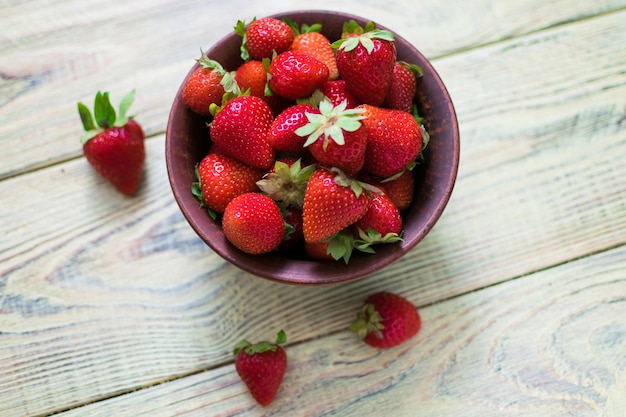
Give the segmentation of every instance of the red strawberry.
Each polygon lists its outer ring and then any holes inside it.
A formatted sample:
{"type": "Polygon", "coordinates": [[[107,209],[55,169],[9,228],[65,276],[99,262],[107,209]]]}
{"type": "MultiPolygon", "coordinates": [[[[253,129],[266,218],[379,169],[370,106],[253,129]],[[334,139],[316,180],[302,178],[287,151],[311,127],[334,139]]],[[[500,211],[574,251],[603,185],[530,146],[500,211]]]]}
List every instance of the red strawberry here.
{"type": "Polygon", "coordinates": [[[254,254],[266,253],[275,250],[283,240],[285,233],[285,228],[283,219],[280,209],[274,200],[263,194],[251,192],[239,195],[233,199],[225,208],[222,220],[223,232],[228,241],[245,253],[254,254]]]}
{"type": "Polygon", "coordinates": [[[350,109],[357,107],[361,102],[348,90],[346,85],[345,80],[333,80],[327,82],[320,87],[321,93],[331,101],[334,105],[338,105],[345,100],[347,104],[345,108],[350,109]]]}
{"type": "Polygon", "coordinates": [[[373,294],[366,298],[362,310],[350,327],[353,332],[366,343],[376,348],[388,348],[396,346],[408,340],[419,332],[421,325],[421,319],[415,306],[405,298],[393,293],[383,291],[373,294]]]}
{"type": "Polygon", "coordinates": [[[357,238],[355,242],[355,247],[360,250],[366,252],[373,253],[372,245],[383,243],[392,243],[402,241],[400,235],[402,231],[402,218],[398,209],[393,202],[385,193],[371,193],[369,196],[370,200],[366,214],[351,226],[357,238]]]}
{"type": "Polygon", "coordinates": [[[215,115],[210,127],[211,140],[217,145],[222,152],[252,167],[262,169],[267,169],[274,163],[274,152],[267,139],[272,119],[272,112],[268,104],[259,97],[249,96],[239,96],[228,101],[215,115]]]}
{"type": "Polygon", "coordinates": [[[318,168],[309,179],[305,192],[303,208],[303,229],[305,241],[313,242],[323,240],[342,230],[362,217],[367,212],[368,199],[362,184],[347,177],[335,169],[318,168]]]}
{"type": "Polygon", "coordinates": [[[258,60],[265,58],[271,58],[274,53],[279,54],[289,48],[294,38],[294,34],[292,28],[284,22],[278,19],[270,17],[265,17],[258,19],[254,19],[247,27],[243,21],[238,21],[235,27],[235,32],[242,36],[241,57],[245,61],[251,58],[258,60]]]}
{"type": "Polygon", "coordinates": [[[375,29],[358,35],[353,35],[335,42],[333,46],[337,48],[336,59],[340,77],[345,80],[348,88],[361,102],[377,106],[381,105],[388,92],[396,59],[396,50],[392,32],[375,29]]]}
{"type": "Polygon", "coordinates": [[[291,100],[295,100],[308,97],[328,80],[329,74],[328,68],[324,63],[309,55],[300,52],[292,51],[287,51],[280,54],[273,59],[269,66],[268,72],[270,75],[269,86],[273,92],[280,96],[291,100]]]}
{"type": "Polygon", "coordinates": [[[237,344],[234,350],[235,357],[235,367],[238,374],[247,387],[251,394],[259,404],[266,406],[273,402],[282,382],[287,366],[287,356],[285,350],[280,344],[285,343],[286,339],[285,331],[280,330],[275,343],[267,342],[260,342],[252,344],[246,340],[243,340],[237,344]]]}
{"type": "Polygon", "coordinates": [[[409,113],[400,110],[386,109],[364,104],[359,106],[365,110],[363,122],[368,132],[368,144],[365,157],[364,169],[371,174],[383,177],[389,177],[400,172],[416,159],[421,151],[422,139],[422,129],[414,117],[409,113]]]}
{"type": "Polygon", "coordinates": [[[302,103],[291,106],[282,111],[273,121],[271,125],[268,140],[270,144],[275,150],[285,152],[296,155],[301,155],[305,153],[304,144],[307,138],[296,134],[295,131],[309,122],[305,113],[317,113],[318,109],[314,105],[302,103]]]}
{"type": "Polygon", "coordinates": [[[216,61],[209,59],[205,53],[201,50],[201,58],[197,60],[200,66],[192,74],[187,80],[182,92],[182,99],[183,103],[196,113],[207,117],[210,113],[209,108],[211,104],[221,104],[225,91],[224,87],[221,83],[223,77],[226,73],[221,64],[216,61]]]}
{"type": "Polygon", "coordinates": [[[388,92],[381,106],[387,108],[402,110],[408,112],[412,112],[413,102],[416,92],[416,76],[421,76],[421,70],[418,66],[402,62],[397,62],[394,66],[391,82],[388,92]]]}
{"type": "Polygon", "coordinates": [[[263,177],[263,171],[255,168],[250,167],[228,156],[213,152],[205,156],[199,164],[197,168],[198,178],[198,182],[193,184],[193,192],[207,207],[217,213],[223,213],[226,207],[230,201],[239,195],[250,192],[259,191],[256,182],[263,177]]]}
{"type": "Polygon", "coordinates": [[[286,18],[286,22],[292,27],[295,36],[289,49],[290,50],[296,51],[308,54],[323,62],[329,68],[329,80],[333,80],[337,79],[339,75],[335,58],[335,53],[328,38],[320,32],[322,26],[319,24],[310,25],[304,24],[300,27],[286,18]]]}
{"type": "Polygon", "coordinates": [[[78,103],[78,110],[85,132],[81,140],[85,157],[98,174],[110,182],[120,192],[129,196],[135,193],[141,181],[144,162],[145,162],[144,133],[140,125],[126,114],[134,99],[134,89],[122,99],[117,114],[112,106],[107,92],[96,94],[94,106],[94,118],[90,110],[82,103],[78,103]]]}
{"type": "Polygon", "coordinates": [[[290,105],[291,101],[275,95],[273,95],[267,84],[268,78],[267,68],[269,67],[269,59],[263,59],[262,61],[254,60],[246,61],[235,70],[234,79],[239,90],[243,93],[250,89],[250,95],[262,98],[270,107],[275,115],[290,105]]]}
{"type": "Polygon", "coordinates": [[[400,173],[385,179],[369,176],[365,176],[362,180],[382,189],[383,189],[396,206],[401,213],[409,207],[413,200],[415,185],[415,179],[412,170],[406,169],[400,173]]]}
{"type": "Polygon", "coordinates": [[[296,130],[296,134],[309,137],[303,146],[308,147],[313,157],[323,165],[337,168],[349,174],[355,174],[363,168],[368,133],[361,123],[363,109],[346,109],[346,102],[334,107],[329,100],[324,99],[320,102],[319,111],[307,113],[308,124],[296,130]]]}

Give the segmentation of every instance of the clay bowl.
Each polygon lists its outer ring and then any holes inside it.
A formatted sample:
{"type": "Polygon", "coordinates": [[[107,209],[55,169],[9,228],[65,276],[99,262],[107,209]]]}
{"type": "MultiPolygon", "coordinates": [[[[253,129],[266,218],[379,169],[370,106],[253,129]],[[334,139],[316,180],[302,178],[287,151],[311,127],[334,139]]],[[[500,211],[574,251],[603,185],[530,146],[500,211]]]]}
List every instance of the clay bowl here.
{"type": "MultiPolygon", "coordinates": [[[[210,218],[191,192],[191,185],[195,180],[194,167],[206,154],[209,146],[207,120],[195,115],[182,104],[181,94],[186,78],[197,68],[197,64],[192,67],[182,83],[171,108],[166,134],[166,162],[169,179],[175,199],[188,223],[203,241],[228,262],[256,276],[283,283],[306,285],[336,284],[354,281],[379,271],[409,252],[428,234],[442,214],[452,192],[456,177],[459,159],[459,136],[456,116],[451,99],[442,81],[427,59],[411,44],[394,32],[398,59],[419,65],[423,70],[423,77],[418,80],[418,93],[416,100],[419,112],[425,118],[425,126],[431,137],[429,144],[424,152],[425,162],[415,173],[416,185],[413,205],[403,214],[404,229],[403,242],[394,244],[376,245],[376,255],[355,253],[348,265],[341,261],[315,261],[291,258],[274,253],[259,255],[248,255],[237,249],[225,239],[219,223],[210,218]]],[[[322,32],[332,41],[338,39],[344,22],[352,19],[362,25],[372,20],[340,12],[311,10],[286,12],[273,16],[279,18],[287,17],[299,24],[320,22],[323,26],[322,32]]],[[[242,62],[239,57],[240,37],[233,32],[223,38],[206,52],[209,57],[218,61],[228,70],[233,70],[242,62]]],[[[377,24],[379,28],[394,31],[377,24]]]]}

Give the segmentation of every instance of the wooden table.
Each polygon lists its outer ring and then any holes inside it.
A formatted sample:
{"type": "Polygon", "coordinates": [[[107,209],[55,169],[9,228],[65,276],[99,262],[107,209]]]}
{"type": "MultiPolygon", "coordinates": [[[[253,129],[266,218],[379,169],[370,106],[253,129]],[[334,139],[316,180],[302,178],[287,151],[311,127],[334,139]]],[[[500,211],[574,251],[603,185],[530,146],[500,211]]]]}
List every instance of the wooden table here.
{"type": "Polygon", "coordinates": [[[345,286],[291,287],[256,278],[226,263],[202,243],[185,221],[173,199],[164,165],[164,133],[170,106],[180,83],[199,53],[231,30],[236,21],[302,7],[298,0],[240,2],[182,1],[7,0],[0,3],[0,196],[0,416],[14,416],[452,416],[625,416],[626,404],[626,0],[395,1],[383,6],[372,0],[319,0],[314,7],[352,12],[396,30],[430,58],[451,93],[459,117],[462,147],[458,180],[449,205],[435,228],[409,255],[379,273],[345,286]],[[138,89],[133,110],[147,133],[147,162],[142,186],[137,197],[126,198],[96,176],[82,155],[76,101],[90,102],[97,90],[109,91],[115,104],[132,88],[138,89]],[[366,294],[383,289],[404,295],[420,308],[424,329],[407,344],[381,352],[357,341],[347,327],[366,294]],[[280,327],[288,333],[289,368],[276,401],[266,409],[256,405],[234,370],[232,348],[243,337],[258,340],[272,337],[280,327]]]}

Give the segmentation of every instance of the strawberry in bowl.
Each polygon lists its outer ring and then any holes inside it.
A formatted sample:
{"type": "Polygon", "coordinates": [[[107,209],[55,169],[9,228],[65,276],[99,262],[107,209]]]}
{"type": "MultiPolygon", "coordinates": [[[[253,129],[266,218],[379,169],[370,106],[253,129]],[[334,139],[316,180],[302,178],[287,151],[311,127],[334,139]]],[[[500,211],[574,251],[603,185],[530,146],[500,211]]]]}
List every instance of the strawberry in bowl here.
{"type": "MultiPolygon", "coordinates": [[[[459,157],[459,134],[454,108],[445,86],[428,60],[412,45],[396,33],[359,16],[329,11],[292,11],[256,20],[247,25],[240,21],[235,29],[202,55],[220,65],[224,93],[221,103],[213,103],[209,115],[197,113],[181,99],[183,90],[201,64],[194,65],[182,83],[171,110],[166,135],[166,161],[172,192],[185,218],[200,238],[227,261],[257,276],[283,283],[312,285],[348,282],[373,274],[406,254],[426,236],[444,211],[455,182],[459,157]],[[224,217],[229,201],[225,201],[220,212],[211,211],[202,196],[220,191],[202,189],[197,167],[209,155],[221,155],[242,164],[262,179],[228,195],[234,204],[242,205],[236,194],[252,193],[245,200],[262,200],[257,213],[245,212],[253,221],[237,231],[237,243],[224,231],[224,217]],[[259,224],[271,218],[271,244],[254,243],[266,225],[259,224]],[[287,252],[276,237],[278,210],[284,221],[283,241],[291,241],[287,252]],[[259,35],[261,23],[278,28],[275,36],[259,35]],[[285,30],[285,26],[292,28],[293,38],[285,30]],[[242,231],[250,229],[250,237],[242,231]]],[[[206,189],[213,180],[205,180],[206,189]]]]}

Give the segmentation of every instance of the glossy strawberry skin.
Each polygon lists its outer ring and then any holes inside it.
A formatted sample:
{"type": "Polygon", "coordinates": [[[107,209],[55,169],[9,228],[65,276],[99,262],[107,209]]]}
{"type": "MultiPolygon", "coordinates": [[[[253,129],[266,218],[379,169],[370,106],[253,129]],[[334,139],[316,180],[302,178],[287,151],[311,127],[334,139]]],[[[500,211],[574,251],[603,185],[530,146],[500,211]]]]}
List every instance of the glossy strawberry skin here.
{"type": "Polygon", "coordinates": [[[384,190],[385,192],[393,202],[400,212],[402,212],[410,207],[414,197],[415,185],[415,178],[413,172],[410,170],[405,170],[401,175],[396,178],[390,180],[386,180],[378,177],[366,176],[362,180],[384,190]]]}
{"type": "Polygon", "coordinates": [[[268,71],[270,75],[269,84],[272,91],[280,96],[290,100],[295,100],[308,97],[328,80],[329,74],[328,68],[324,63],[309,55],[294,51],[286,51],[274,58],[270,64],[268,71]]]}
{"type": "Polygon", "coordinates": [[[381,331],[382,337],[377,337],[375,333],[371,332],[367,334],[363,340],[369,345],[378,348],[389,348],[400,345],[414,336],[418,333],[421,327],[421,319],[415,306],[405,298],[393,293],[383,291],[368,296],[364,302],[365,305],[372,305],[381,317],[381,322],[384,327],[381,331]]]}
{"type": "Polygon", "coordinates": [[[373,38],[374,48],[370,54],[360,42],[352,51],[346,51],[340,48],[336,53],[336,59],[340,77],[345,80],[348,88],[356,98],[362,102],[376,106],[381,105],[387,94],[391,81],[393,70],[396,60],[396,48],[394,42],[373,38]]]}
{"type": "Polygon", "coordinates": [[[242,96],[231,99],[216,115],[211,123],[210,131],[211,139],[219,148],[222,152],[254,168],[267,169],[272,166],[275,154],[267,139],[273,116],[270,107],[263,99],[253,96],[242,96]]]}
{"type": "Polygon", "coordinates": [[[220,105],[225,91],[224,88],[220,83],[223,77],[217,72],[210,68],[199,67],[195,70],[189,78],[183,88],[182,97],[183,103],[196,113],[203,116],[208,116],[210,113],[209,108],[212,103],[220,105]]]}
{"type": "Polygon", "coordinates": [[[318,112],[317,108],[310,104],[296,104],[285,109],[272,122],[268,138],[270,144],[276,151],[280,151],[295,155],[301,155],[307,151],[303,146],[306,138],[295,134],[295,130],[305,125],[308,121],[306,113],[314,113],[318,112]]]}
{"type": "Polygon", "coordinates": [[[288,360],[286,352],[282,346],[277,345],[272,349],[266,350],[262,352],[254,352],[248,353],[245,348],[237,351],[235,359],[235,368],[242,381],[244,382],[253,398],[262,406],[266,406],[272,403],[278,392],[286,371],[288,360]]]}
{"type": "Polygon", "coordinates": [[[400,212],[389,196],[384,193],[371,193],[369,196],[370,201],[368,205],[368,209],[364,216],[352,225],[353,230],[358,234],[359,229],[366,232],[370,228],[384,236],[389,233],[394,233],[399,235],[402,231],[402,218],[400,212]]]}
{"type": "Polygon", "coordinates": [[[334,140],[328,140],[326,146],[324,146],[324,136],[321,137],[308,147],[311,154],[320,164],[327,166],[338,168],[348,174],[353,175],[359,172],[362,168],[364,164],[368,137],[367,131],[363,125],[354,132],[343,132],[345,143],[339,146],[334,140]]]}
{"type": "Polygon", "coordinates": [[[130,196],[136,193],[141,181],[145,155],[144,141],[145,135],[140,125],[134,119],[129,119],[124,126],[107,128],[83,144],[83,153],[90,164],[98,174],[112,183],[115,188],[123,194],[130,196]]]}
{"type": "Polygon", "coordinates": [[[246,41],[245,46],[253,59],[260,60],[264,58],[271,58],[274,51],[278,54],[288,49],[293,41],[294,37],[294,33],[290,26],[278,19],[270,17],[266,17],[257,19],[250,23],[245,31],[246,35],[246,41]]]}
{"type": "Polygon", "coordinates": [[[337,184],[335,180],[336,174],[325,168],[318,168],[310,178],[305,192],[303,210],[303,230],[305,241],[313,242],[320,241],[338,232],[361,218],[367,212],[368,199],[364,191],[358,197],[350,187],[337,184]]]}
{"type": "Polygon", "coordinates": [[[272,110],[273,115],[276,115],[293,103],[282,97],[275,95],[266,95],[266,87],[268,75],[263,63],[257,60],[251,60],[245,62],[236,69],[235,74],[235,80],[240,90],[244,92],[249,89],[251,95],[261,98],[269,105],[272,110]]]}
{"type": "Polygon", "coordinates": [[[345,100],[347,104],[346,109],[350,109],[355,108],[361,104],[362,104],[347,88],[345,80],[330,80],[323,84],[320,88],[321,93],[328,98],[334,106],[338,105],[345,100]]]}
{"type": "Polygon", "coordinates": [[[392,77],[389,89],[385,98],[382,104],[382,107],[401,110],[411,113],[413,102],[417,89],[415,76],[411,70],[398,61],[394,66],[392,77]]]}
{"type": "Polygon", "coordinates": [[[422,132],[420,126],[411,114],[400,110],[382,108],[365,104],[360,106],[365,109],[365,117],[362,121],[368,131],[368,145],[365,158],[364,169],[371,174],[385,178],[398,173],[407,167],[409,163],[415,160],[421,151],[422,139],[422,132]]]}
{"type": "Polygon", "coordinates": [[[198,172],[202,195],[202,199],[206,206],[217,213],[223,213],[226,207],[231,200],[240,195],[245,193],[259,191],[256,182],[264,176],[264,171],[250,167],[228,156],[217,153],[210,153],[198,164],[198,172]]]}
{"type": "Polygon", "coordinates": [[[255,255],[270,252],[276,249],[283,240],[285,232],[283,217],[277,204],[270,198],[260,193],[245,193],[234,198],[225,208],[222,223],[224,234],[228,241],[244,252],[255,255]]]}
{"type": "Polygon", "coordinates": [[[329,40],[326,36],[319,32],[310,32],[296,35],[289,49],[293,51],[301,52],[312,56],[325,64],[329,70],[328,80],[333,80],[337,79],[339,75],[335,58],[335,55],[329,40]]]}

